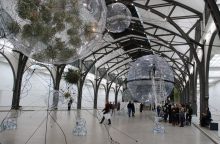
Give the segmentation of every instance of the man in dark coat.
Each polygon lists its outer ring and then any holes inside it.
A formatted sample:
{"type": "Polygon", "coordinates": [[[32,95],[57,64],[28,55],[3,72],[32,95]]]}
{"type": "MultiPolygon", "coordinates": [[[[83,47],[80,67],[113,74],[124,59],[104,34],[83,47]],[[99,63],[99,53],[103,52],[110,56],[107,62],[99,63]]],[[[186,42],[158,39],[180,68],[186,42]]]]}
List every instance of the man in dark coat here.
{"type": "Polygon", "coordinates": [[[134,118],[135,114],[134,116],[135,112],[135,106],[133,102],[131,104],[132,115],[134,118]]]}
{"type": "Polygon", "coordinates": [[[132,110],[132,105],[130,100],[127,106],[128,111],[128,115],[130,118],[132,110]]]}
{"type": "Polygon", "coordinates": [[[101,125],[105,119],[105,116],[109,115],[108,118],[108,125],[112,124],[111,123],[110,114],[110,107],[111,107],[109,103],[108,102],[105,104],[105,108],[102,110],[103,114],[102,120],[100,122],[101,125]]]}

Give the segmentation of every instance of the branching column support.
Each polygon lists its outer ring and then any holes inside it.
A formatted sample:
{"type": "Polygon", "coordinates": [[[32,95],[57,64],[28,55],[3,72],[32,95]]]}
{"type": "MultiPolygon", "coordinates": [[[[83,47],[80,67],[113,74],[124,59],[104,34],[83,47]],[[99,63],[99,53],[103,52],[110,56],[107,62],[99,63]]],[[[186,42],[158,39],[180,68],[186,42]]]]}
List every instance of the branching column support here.
{"type": "Polygon", "coordinates": [[[57,91],[59,91],[61,78],[62,78],[62,75],[66,65],[58,65],[56,66],[55,75],[55,80],[54,87],[55,93],[54,91],[53,96],[53,108],[57,109],[58,104],[59,100],[59,93],[56,92],[57,91]]]}
{"type": "Polygon", "coordinates": [[[82,92],[84,83],[87,75],[95,64],[97,62],[95,61],[91,61],[79,60],[79,64],[78,66],[80,73],[80,78],[77,85],[78,86],[78,90],[77,105],[77,109],[81,109],[82,97],[82,92]],[[85,71],[84,69],[85,67],[85,71]]]}
{"type": "MultiPolygon", "coordinates": [[[[208,106],[208,101],[209,97],[207,91],[206,75],[205,71],[206,73],[205,66],[205,59],[203,55],[202,59],[201,63],[200,63],[197,65],[199,77],[200,85],[200,120],[201,118],[201,114],[204,113],[205,113],[206,109],[208,106]]],[[[203,49],[203,54],[204,52],[204,47],[203,49]]]]}
{"type": "Polygon", "coordinates": [[[197,70],[198,69],[194,68],[193,77],[193,84],[194,82],[193,86],[194,86],[192,98],[192,103],[193,113],[196,114],[197,114],[197,70]]]}
{"type": "Polygon", "coordinates": [[[77,105],[77,109],[81,109],[82,97],[82,92],[84,81],[86,76],[81,72],[83,72],[82,61],[83,60],[79,60],[79,64],[80,74],[80,78],[77,85],[78,89],[77,105]]]}
{"type": "Polygon", "coordinates": [[[77,109],[81,109],[82,97],[82,91],[84,82],[82,77],[80,77],[80,79],[78,83],[78,92],[77,105],[77,109]]]}
{"type": "Polygon", "coordinates": [[[186,88],[186,87],[185,85],[180,98],[180,103],[183,104],[185,100],[186,88]]]}
{"type": "Polygon", "coordinates": [[[98,82],[98,75],[99,77],[98,72],[96,67],[95,69],[95,78],[94,91],[94,109],[97,109],[97,105],[98,95],[98,91],[99,87],[98,82]]]}
{"type": "Polygon", "coordinates": [[[21,91],[22,79],[25,68],[28,58],[28,57],[21,53],[19,53],[18,65],[16,74],[15,81],[14,85],[13,92],[12,107],[10,108],[15,109],[19,109],[20,105],[19,106],[21,91]]]}
{"type": "Polygon", "coordinates": [[[111,82],[109,80],[109,76],[107,72],[107,76],[106,89],[106,96],[105,101],[108,102],[109,100],[109,94],[111,86],[111,82]]]}
{"type": "MultiPolygon", "coordinates": [[[[112,85],[115,81],[117,78],[126,73],[127,73],[127,69],[125,69],[119,73],[115,76],[114,75],[114,79],[113,77],[110,82],[107,83],[106,94],[108,97],[109,95],[109,93],[112,85]]],[[[116,84],[117,84],[117,83],[116,82],[116,84]]],[[[120,87],[119,88],[120,90],[120,87]]],[[[116,90],[117,92],[117,89],[116,90]]]]}
{"type": "Polygon", "coordinates": [[[220,12],[215,0],[204,0],[205,2],[208,6],[210,10],[210,11],[215,23],[218,30],[219,37],[220,35],[220,12]]]}
{"type": "Polygon", "coordinates": [[[187,104],[189,103],[189,98],[190,86],[190,82],[188,81],[186,86],[186,90],[185,99],[184,103],[187,104]]]}
{"type": "Polygon", "coordinates": [[[181,98],[181,103],[184,104],[186,103],[187,95],[188,84],[186,84],[184,88],[183,95],[182,100],[181,98]]]}
{"type": "Polygon", "coordinates": [[[118,94],[120,90],[121,86],[122,85],[116,84],[116,88],[114,89],[116,89],[115,94],[115,104],[119,103],[118,102],[118,94]]]}
{"type": "Polygon", "coordinates": [[[192,74],[190,75],[189,76],[189,80],[190,78],[189,83],[189,97],[188,102],[192,104],[193,100],[194,90],[194,82],[193,78],[194,80],[194,75],[192,74]]]}
{"type": "Polygon", "coordinates": [[[202,66],[200,66],[199,71],[200,88],[200,117],[201,119],[201,114],[204,113],[206,108],[208,104],[208,97],[206,95],[205,80],[205,76],[204,65],[202,66]]]}

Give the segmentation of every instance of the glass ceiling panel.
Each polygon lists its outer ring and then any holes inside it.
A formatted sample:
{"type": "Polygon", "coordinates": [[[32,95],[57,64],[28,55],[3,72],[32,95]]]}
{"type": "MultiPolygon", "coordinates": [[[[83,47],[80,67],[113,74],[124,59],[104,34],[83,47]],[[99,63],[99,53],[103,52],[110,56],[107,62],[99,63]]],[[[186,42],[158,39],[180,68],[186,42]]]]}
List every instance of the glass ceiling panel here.
{"type": "Polygon", "coordinates": [[[210,63],[210,67],[220,67],[220,54],[215,54],[211,60],[210,63]]]}
{"type": "Polygon", "coordinates": [[[3,45],[4,46],[7,48],[13,49],[14,46],[6,39],[0,39],[0,49],[3,45]]]}

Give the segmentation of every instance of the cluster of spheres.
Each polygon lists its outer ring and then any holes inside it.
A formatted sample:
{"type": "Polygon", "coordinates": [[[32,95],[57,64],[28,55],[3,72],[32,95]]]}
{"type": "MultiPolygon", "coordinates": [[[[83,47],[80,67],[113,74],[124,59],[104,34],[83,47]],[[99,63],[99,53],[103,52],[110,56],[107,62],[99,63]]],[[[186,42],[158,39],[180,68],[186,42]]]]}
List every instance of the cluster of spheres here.
{"type": "Polygon", "coordinates": [[[6,38],[14,46],[14,50],[20,52],[33,59],[40,62],[54,64],[65,64],[70,63],[82,57],[91,52],[94,47],[95,47],[102,37],[105,28],[112,33],[121,33],[130,26],[132,16],[129,9],[123,4],[118,2],[110,4],[106,7],[105,1],[101,0],[6,0],[0,0],[0,38],[6,38]]]}
{"type": "Polygon", "coordinates": [[[70,63],[90,52],[95,45],[101,38],[106,25],[106,6],[104,0],[6,0],[0,0],[0,18],[1,38],[4,31],[4,37],[8,39],[14,46],[14,49],[38,61],[46,63],[59,64],[70,63]]]}
{"type": "Polygon", "coordinates": [[[173,72],[170,67],[168,63],[162,58],[158,55],[148,55],[137,59],[134,63],[132,63],[130,68],[129,71],[127,79],[127,86],[131,93],[133,98],[133,100],[145,103],[145,102],[149,102],[151,103],[155,102],[155,97],[157,100],[157,102],[161,102],[161,101],[165,100],[166,97],[169,96],[172,91],[174,86],[173,81],[174,83],[174,77],[173,72]]]}
{"type": "Polygon", "coordinates": [[[131,13],[130,11],[124,4],[120,3],[114,3],[107,6],[107,18],[106,29],[111,32],[114,33],[120,33],[124,31],[124,30],[128,28],[131,22],[131,13]]]}

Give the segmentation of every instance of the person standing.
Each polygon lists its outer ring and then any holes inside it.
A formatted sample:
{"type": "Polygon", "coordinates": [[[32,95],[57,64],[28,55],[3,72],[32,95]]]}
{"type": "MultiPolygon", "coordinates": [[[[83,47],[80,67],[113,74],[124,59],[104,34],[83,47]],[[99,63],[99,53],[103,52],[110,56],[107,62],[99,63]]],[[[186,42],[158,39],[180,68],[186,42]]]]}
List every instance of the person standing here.
{"type": "Polygon", "coordinates": [[[110,104],[108,102],[105,104],[105,108],[102,110],[103,114],[102,121],[101,119],[100,123],[101,125],[104,121],[106,117],[108,120],[108,125],[112,124],[111,123],[110,114],[110,104]]]}
{"type": "Polygon", "coordinates": [[[113,101],[113,103],[111,107],[112,110],[111,115],[113,115],[114,114],[115,116],[115,111],[116,105],[113,101]]]}
{"type": "Polygon", "coordinates": [[[157,116],[160,117],[160,114],[161,108],[159,104],[156,109],[157,113],[157,116]]]}
{"type": "Polygon", "coordinates": [[[121,110],[120,109],[120,102],[118,102],[117,105],[117,111],[121,110]]]}
{"type": "Polygon", "coordinates": [[[180,127],[184,127],[185,115],[184,108],[182,106],[180,109],[179,115],[180,123],[180,127]]]}
{"type": "Polygon", "coordinates": [[[191,104],[187,107],[186,118],[186,119],[189,125],[191,125],[192,116],[193,110],[191,106],[191,104]]]}
{"type": "Polygon", "coordinates": [[[204,127],[209,125],[212,120],[211,117],[211,113],[208,107],[206,109],[206,113],[202,113],[201,122],[201,126],[205,126],[204,127]]]}
{"type": "Polygon", "coordinates": [[[130,118],[132,110],[132,105],[130,100],[127,106],[128,111],[128,115],[130,118]]]}
{"type": "Polygon", "coordinates": [[[140,112],[144,111],[143,110],[143,105],[144,107],[143,103],[140,103],[140,112]]]}
{"type": "Polygon", "coordinates": [[[133,118],[135,115],[135,106],[133,102],[131,104],[132,116],[133,118]]]}
{"type": "Polygon", "coordinates": [[[164,110],[163,108],[164,114],[164,121],[167,122],[168,115],[169,111],[168,109],[168,105],[167,102],[164,106],[164,110]]]}
{"type": "Polygon", "coordinates": [[[72,103],[73,103],[72,97],[71,97],[68,103],[68,111],[70,111],[72,103]]]}
{"type": "Polygon", "coordinates": [[[155,77],[156,69],[156,67],[154,63],[152,67],[153,76],[155,77]]]}

